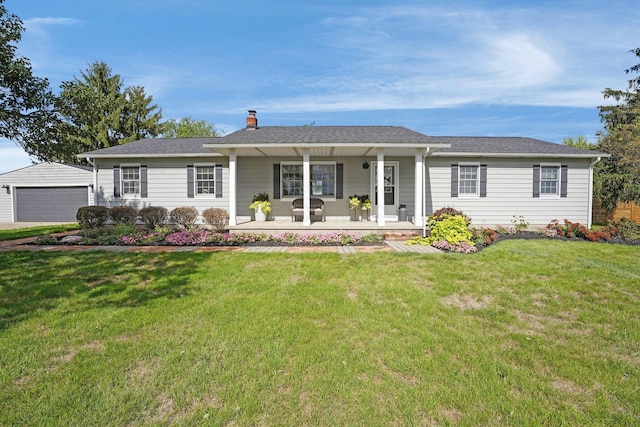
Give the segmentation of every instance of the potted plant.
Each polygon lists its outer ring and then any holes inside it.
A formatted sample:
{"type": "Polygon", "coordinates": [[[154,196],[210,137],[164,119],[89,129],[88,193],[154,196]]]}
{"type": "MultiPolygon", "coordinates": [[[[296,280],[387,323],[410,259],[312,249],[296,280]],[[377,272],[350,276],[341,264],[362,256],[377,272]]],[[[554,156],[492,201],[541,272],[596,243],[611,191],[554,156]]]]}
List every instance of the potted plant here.
{"type": "Polygon", "coordinates": [[[371,213],[370,212],[372,208],[372,203],[368,195],[365,195],[360,197],[361,201],[361,207],[362,217],[366,217],[367,222],[370,218],[371,213]]]}
{"type": "Polygon", "coordinates": [[[262,222],[266,221],[267,214],[272,210],[271,204],[269,201],[269,197],[267,193],[259,193],[258,195],[254,195],[253,200],[249,207],[255,211],[255,221],[262,222]]]}
{"type": "Polygon", "coordinates": [[[357,221],[358,219],[358,212],[361,206],[361,201],[358,195],[356,194],[357,195],[349,196],[350,214],[351,213],[350,217],[351,221],[357,221]]]}

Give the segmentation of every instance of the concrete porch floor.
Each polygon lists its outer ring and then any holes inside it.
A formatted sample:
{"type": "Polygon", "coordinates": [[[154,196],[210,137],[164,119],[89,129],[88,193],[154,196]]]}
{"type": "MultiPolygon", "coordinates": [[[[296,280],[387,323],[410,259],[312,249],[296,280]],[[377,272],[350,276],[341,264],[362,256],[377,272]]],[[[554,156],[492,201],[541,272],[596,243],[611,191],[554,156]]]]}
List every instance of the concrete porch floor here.
{"type": "Polygon", "coordinates": [[[411,221],[386,221],[385,226],[379,227],[375,221],[348,221],[328,220],[324,222],[320,221],[313,221],[310,226],[303,226],[301,221],[294,222],[290,220],[271,220],[263,222],[249,221],[241,222],[234,226],[230,227],[230,231],[237,232],[277,233],[282,232],[309,233],[317,233],[341,231],[346,231],[356,233],[361,235],[373,233],[394,233],[408,235],[421,235],[423,227],[414,225],[411,221]]]}

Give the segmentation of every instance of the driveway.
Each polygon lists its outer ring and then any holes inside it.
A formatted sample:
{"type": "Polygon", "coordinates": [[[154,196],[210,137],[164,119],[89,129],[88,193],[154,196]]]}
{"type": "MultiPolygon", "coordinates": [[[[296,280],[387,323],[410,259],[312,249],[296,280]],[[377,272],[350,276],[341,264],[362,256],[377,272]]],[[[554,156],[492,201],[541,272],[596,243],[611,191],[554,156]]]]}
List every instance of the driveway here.
{"type": "Polygon", "coordinates": [[[0,230],[8,230],[15,229],[32,227],[41,226],[58,225],[63,224],[69,224],[71,223],[48,222],[0,222],[0,230]]]}

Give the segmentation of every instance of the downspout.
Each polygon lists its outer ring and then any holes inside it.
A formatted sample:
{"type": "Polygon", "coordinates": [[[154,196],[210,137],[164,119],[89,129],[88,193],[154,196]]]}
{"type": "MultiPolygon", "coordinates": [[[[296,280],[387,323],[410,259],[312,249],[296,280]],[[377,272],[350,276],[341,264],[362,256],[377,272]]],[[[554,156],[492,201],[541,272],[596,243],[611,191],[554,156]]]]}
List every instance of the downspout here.
{"type": "Polygon", "coordinates": [[[423,202],[422,211],[422,237],[425,238],[426,236],[426,219],[425,221],[426,213],[426,159],[430,153],[430,147],[427,148],[423,156],[423,165],[421,177],[422,181],[422,204],[423,202]]]}
{"type": "Polygon", "coordinates": [[[588,219],[587,224],[587,228],[590,229],[592,225],[593,201],[593,169],[596,164],[601,161],[601,157],[598,157],[591,161],[589,171],[589,191],[587,219],[588,219]]]}
{"type": "Polygon", "coordinates": [[[92,187],[93,199],[93,205],[97,205],[97,166],[95,162],[90,158],[86,158],[87,162],[93,167],[93,183],[92,187]]]}

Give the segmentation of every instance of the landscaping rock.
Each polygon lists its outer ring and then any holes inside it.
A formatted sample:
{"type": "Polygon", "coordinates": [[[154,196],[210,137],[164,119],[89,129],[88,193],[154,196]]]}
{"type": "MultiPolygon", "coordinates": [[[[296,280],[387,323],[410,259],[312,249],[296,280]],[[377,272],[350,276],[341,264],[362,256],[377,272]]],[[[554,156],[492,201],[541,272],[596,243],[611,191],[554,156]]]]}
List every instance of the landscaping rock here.
{"type": "Polygon", "coordinates": [[[66,236],[61,239],[60,238],[60,243],[69,244],[78,244],[82,239],[82,237],[77,235],[69,235],[71,236],[66,236]]]}

